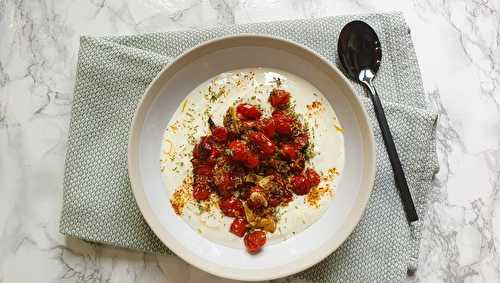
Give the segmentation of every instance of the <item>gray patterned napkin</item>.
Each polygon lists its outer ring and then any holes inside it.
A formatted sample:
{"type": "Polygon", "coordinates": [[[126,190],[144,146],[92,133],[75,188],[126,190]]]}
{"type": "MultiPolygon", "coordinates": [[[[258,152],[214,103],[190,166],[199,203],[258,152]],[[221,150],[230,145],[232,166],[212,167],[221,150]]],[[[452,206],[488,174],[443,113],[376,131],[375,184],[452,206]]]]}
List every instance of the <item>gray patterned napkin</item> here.
{"type": "MultiPolygon", "coordinates": [[[[426,197],[431,187],[431,180],[437,168],[435,148],[435,129],[436,113],[431,110],[424,97],[420,74],[408,27],[401,14],[375,14],[218,27],[212,29],[112,37],[81,37],[65,171],[63,205],[60,228],[61,233],[90,241],[162,254],[170,252],[155,236],[143,219],[131,192],[127,171],[127,149],[128,133],[135,108],[145,89],[162,68],[187,49],[210,39],[230,34],[247,33],[269,34],[289,39],[311,48],[338,65],[336,46],[337,37],[343,25],[354,19],[366,20],[378,32],[383,48],[383,62],[375,83],[383,103],[420,217],[424,217],[426,197]]],[[[370,116],[377,145],[377,172],[374,189],[362,220],[348,239],[339,249],[322,262],[297,275],[318,282],[402,282],[408,270],[415,270],[421,234],[420,223],[410,229],[406,221],[399,196],[395,187],[391,168],[370,102],[361,86],[354,84],[370,116]]]]}

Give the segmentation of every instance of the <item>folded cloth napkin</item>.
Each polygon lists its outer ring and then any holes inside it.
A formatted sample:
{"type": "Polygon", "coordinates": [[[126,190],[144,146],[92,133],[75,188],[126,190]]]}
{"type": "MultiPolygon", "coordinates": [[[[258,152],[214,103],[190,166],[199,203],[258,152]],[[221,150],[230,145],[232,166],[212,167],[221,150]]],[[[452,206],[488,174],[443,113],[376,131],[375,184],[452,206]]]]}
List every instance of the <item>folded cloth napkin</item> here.
{"type": "MultiPolygon", "coordinates": [[[[168,249],[159,241],[142,218],[130,188],[127,169],[127,150],[128,134],[135,108],[146,88],[157,74],[176,57],[186,50],[207,40],[222,36],[243,33],[269,34],[294,41],[313,49],[333,63],[338,64],[336,45],[340,30],[349,20],[360,19],[366,21],[378,32],[383,49],[383,61],[375,83],[384,105],[387,116],[420,218],[425,215],[425,205],[432,178],[438,167],[435,149],[435,131],[436,113],[431,110],[425,100],[419,70],[408,27],[400,13],[348,16],[217,27],[211,29],[111,37],[81,37],[65,169],[63,205],[60,227],[61,233],[90,241],[161,254],[168,253],[168,249]]],[[[377,145],[377,172],[374,187],[364,216],[352,234],[340,248],[319,264],[296,275],[317,282],[399,282],[404,281],[408,270],[415,271],[418,254],[421,222],[411,227],[407,223],[393,177],[392,171],[370,101],[362,87],[358,83],[353,83],[369,114],[377,145]]]]}

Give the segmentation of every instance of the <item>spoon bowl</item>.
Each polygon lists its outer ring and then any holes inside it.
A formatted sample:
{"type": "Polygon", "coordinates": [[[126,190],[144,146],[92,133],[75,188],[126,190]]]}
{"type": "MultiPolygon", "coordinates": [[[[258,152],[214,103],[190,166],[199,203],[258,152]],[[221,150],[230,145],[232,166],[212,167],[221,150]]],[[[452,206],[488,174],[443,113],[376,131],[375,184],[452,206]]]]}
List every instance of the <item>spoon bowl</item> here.
{"type": "Polygon", "coordinates": [[[339,56],[340,60],[348,75],[354,80],[361,81],[359,76],[362,70],[370,69],[374,77],[379,69],[382,57],[382,51],[378,37],[373,28],[364,22],[360,21],[352,21],[343,28],[340,34],[338,44],[339,56]]]}

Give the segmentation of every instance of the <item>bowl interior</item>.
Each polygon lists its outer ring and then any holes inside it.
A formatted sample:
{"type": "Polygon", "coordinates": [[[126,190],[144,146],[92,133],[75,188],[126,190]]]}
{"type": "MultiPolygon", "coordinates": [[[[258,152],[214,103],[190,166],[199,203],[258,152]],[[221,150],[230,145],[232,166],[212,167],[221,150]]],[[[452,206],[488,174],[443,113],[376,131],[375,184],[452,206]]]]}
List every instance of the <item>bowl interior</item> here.
{"type": "Polygon", "coordinates": [[[149,87],[136,113],[131,133],[129,149],[129,168],[132,187],[140,209],[155,234],[174,252],[185,260],[201,269],[220,276],[246,280],[261,280],[275,278],[298,272],[318,262],[332,252],[345,240],[359,220],[367,201],[373,184],[374,168],[374,155],[373,138],[366,114],[348,82],[338,70],[312,52],[290,42],[269,37],[248,35],[229,37],[209,42],[188,52],[159,74],[149,87]],[[332,106],[344,129],[345,149],[345,165],[339,181],[334,202],[321,218],[309,228],[286,241],[268,246],[258,255],[249,255],[242,249],[233,249],[209,241],[201,236],[172,211],[169,200],[169,194],[161,179],[159,159],[162,136],[170,118],[186,95],[204,81],[222,72],[249,67],[269,67],[283,70],[299,76],[310,82],[322,92],[332,106]]]}

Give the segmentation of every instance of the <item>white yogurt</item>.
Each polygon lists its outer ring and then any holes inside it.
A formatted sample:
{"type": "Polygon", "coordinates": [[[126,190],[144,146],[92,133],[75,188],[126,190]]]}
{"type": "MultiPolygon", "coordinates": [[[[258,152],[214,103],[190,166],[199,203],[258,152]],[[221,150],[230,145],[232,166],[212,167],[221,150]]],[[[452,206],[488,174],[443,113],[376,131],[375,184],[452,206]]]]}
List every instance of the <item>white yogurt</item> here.
{"type": "MultiPolygon", "coordinates": [[[[284,71],[266,68],[253,68],[236,70],[220,74],[202,84],[191,92],[181,104],[169,122],[163,138],[160,160],[163,180],[169,194],[173,194],[187,176],[192,174],[191,153],[194,145],[200,138],[208,133],[207,119],[210,115],[217,125],[222,125],[223,117],[228,107],[241,101],[260,105],[263,109],[265,117],[271,114],[271,107],[267,101],[270,91],[276,86],[278,77],[281,84],[280,88],[289,91],[296,111],[308,125],[316,154],[306,165],[315,169],[323,178],[319,187],[329,187],[329,192],[322,195],[318,205],[311,205],[304,196],[295,196],[294,200],[286,207],[280,207],[278,213],[280,217],[275,233],[268,233],[268,244],[282,241],[304,230],[316,221],[333,202],[337,180],[335,172],[342,172],[344,161],[344,147],[343,130],[331,106],[317,88],[301,78],[284,71]]],[[[222,215],[218,207],[202,213],[195,201],[190,201],[185,206],[181,216],[192,228],[211,241],[232,247],[243,248],[243,240],[229,232],[229,227],[233,219],[222,215]]]]}

